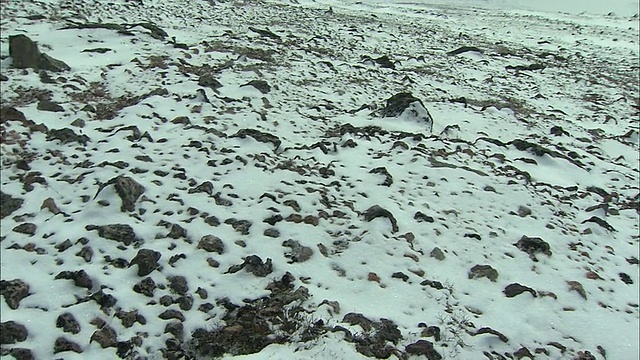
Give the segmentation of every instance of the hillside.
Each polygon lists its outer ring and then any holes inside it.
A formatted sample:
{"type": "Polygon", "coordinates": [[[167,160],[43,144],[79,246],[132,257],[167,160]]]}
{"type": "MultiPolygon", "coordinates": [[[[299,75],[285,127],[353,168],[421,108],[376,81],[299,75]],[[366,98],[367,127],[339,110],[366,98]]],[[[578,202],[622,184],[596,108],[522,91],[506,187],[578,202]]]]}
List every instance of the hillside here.
{"type": "Polygon", "coordinates": [[[198,358],[289,359],[427,358],[438,359],[639,359],[639,279],[639,23],[637,14],[577,14],[408,3],[313,1],[135,1],[43,0],[2,3],[1,71],[2,226],[0,231],[2,355],[19,359],[194,359],[198,358]]]}

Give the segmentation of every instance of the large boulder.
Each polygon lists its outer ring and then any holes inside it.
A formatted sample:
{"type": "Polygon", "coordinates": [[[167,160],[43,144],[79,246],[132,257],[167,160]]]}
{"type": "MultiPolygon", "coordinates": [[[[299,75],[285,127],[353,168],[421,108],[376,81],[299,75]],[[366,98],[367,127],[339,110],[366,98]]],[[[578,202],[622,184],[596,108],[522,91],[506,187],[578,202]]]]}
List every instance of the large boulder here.
{"type": "Polygon", "coordinates": [[[36,43],[34,42],[28,37],[24,35],[9,36],[10,43],[9,48],[10,55],[13,60],[13,66],[17,68],[28,68],[48,70],[56,72],[70,70],[70,67],[65,63],[40,52],[36,43]]]}
{"type": "Polygon", "coordinates": [[[433,127],[433,119],[421,100],[413,96],[411,93],[403,92],[394,95],[388,99],[385,107],[380,112],[381,117],[385,118],[390,117],[395,117],[412,121],[415,121],[424,123],[427,131],[431,134],[433,127]]]}

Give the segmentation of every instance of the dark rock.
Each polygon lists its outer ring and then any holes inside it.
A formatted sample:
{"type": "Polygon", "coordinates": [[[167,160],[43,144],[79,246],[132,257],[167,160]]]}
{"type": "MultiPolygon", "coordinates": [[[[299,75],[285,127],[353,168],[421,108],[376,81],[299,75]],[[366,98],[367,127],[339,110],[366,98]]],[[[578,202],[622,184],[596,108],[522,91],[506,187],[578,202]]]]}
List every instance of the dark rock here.
{"type": "Polygon", "coordinates": [[[398,117],[404,114],[409,119],[420,122],[424,122],[426,126],[426,130],[430,133],[433,127],[433,119],[420,99],[416,98],[410,93],[398,93],[388,99],[385,107],[380,112],[381,117],[385,118],[388,117],[398,117]]]}
{"type": "Polygon", "coordinates": [[[187,295],[181,297],[177,299],[178,306],[179,306],[181,310],[188,311],[193,307],[194,299],[192,295],[187,294],[187,295]]]}
{"type": "Polygon", "coordinates": [[[255,88],[261,92],[261,93],[266,94],[270,92],[271,88],[269,84],[266,81],[262,80],[252,80],[245,84],[239,86],[242,86],[240,87],[247,86],[251,86],[255,88]]]}
{"type": "Polygon", "coordinates": [[[58,251],[59,252],[63,252],[73,246],[73,245],[69,239],[67,239],[63,242],[55,245],[55,247],[58,251]]]}
{"type": "Polygon", "coordinates": [[[81,329],[80,325],[72,314],[68,312],[66,312],[60,315],[59,315],[56,321],[56,327],[61,328],[65,332],[74,334],[78,334],[81,329]]]}
{"type": "Polygon", "coordinates": [[[272,143],[277,150],[281,144],[281,140],[276,136],[272,134],[259,131],[259,130],[245,128],[240,130],[234,134],[230,136],[231,138],[236,137],[243,139],[248,136],[253,138],[257,141],[265,143],[272,143]]]}
{"type": "Polygon", "coordinates": [[[14,232],[26,234],[32,236],[34,235],[37,229],[37,226],[33,223],[23,223],[16,226],[12,229],[14,232]]]}
{"type": "Polygon", "coordinates": [[[210,181],[206,181],[194,188],[188,190],[188,193],[192,194],[193,193],[205,193],[211,196],[213,195],[213,191],[214,189],[213,185],[210,181]]]}
{"type": "Polygon", "coordinates": [[[438,247],[434,247],[430,253],[430,257],[436,258],[437,260],[441,261],[445,259],[445,255],[442,250],[438,247]]]}
{"type": "Polygon", "coordinates": [[[278,229],[274,228],[268,228],[267,230],[266,228],[263,234],[268,237],[277,238],[280,236],[280,232],[278,229]]]}
{"type": "Polygon", "coordinates": [[[211,235],[206,235],[202,237],[197,246],[198,249],[202,249],[208,252],[214,252],[219,254],[223,254],[224,250],[224,245],[221,239],[215,236],[211,235]]]}
{"type": "Polygon", "coordinates": [[[506,286],[503,292],[505,296],[511,298],[521,294],[524,292],[530,292],[533,297],[537,297],[536,291],[533,289],[529,287],[517,283],[513,283],[507,286],[506,286]]]}
{"type": "Polygon", "coordinates": [[[183,276],[170,276],[169,278],[168,276],[169,283],[169,287],[172,291],[174,293],[181,295],[185,295],[188,291],[188,286],[186,278],[183,276]]]}
{"type": "Polygon", "coordinates": [[[49,70],[55,72],[59,71],[70,70],[70,67],[62,61],[52,58],[45,54],[40,53],[37,45],[28,37],[24,35],[16,35],[14,36],[9,36],[9,52],[12,59],[12,65],[17,68],[28,68],[49,70]]]}
{"type": "Polygon", "coordinates": [[[542,64],[534,63],[526,66],[520,65],[515,66],[509,65],[508,65],[504,68],[507,70],[515,70],[516,72],[521,71],[527,71],[542,70],[546,68],[546,66],[542,64]]]}
{"type": "Polygon", "coordinates": [[[68,351],[72,351],[78,353],[82,353],[83,351],[80,345],[74,342],[63,337],[58,337],[55,342],[54,345],[54,349],[53,353],[56,354],[62,352],[68,351]]]}
{"type": "Polygon", "coordinates": [[[77,135],[72,129],[68,128],[64,128],[59,130],[55,129],[49,130],[46,140],[48,141],[55,140],[59,140],[63,144],[75,142],[79,143],[85,146],[90,139],[87,135],[77,135]]]}
{"type": "Polygon", "coordinates": [[[17,342],[21,342],[26,340],[28,333],[27,328],[23,325],[14,321],[9,321],[0,323],[0,344],[13,344],[17,342]]]}
{"type": "Polygon", "coordinates": [[[90,262],[92,258],[93,254],[93,252],[92,248],[88,246],[84,246],[79,252],[75,254],[75,255],[83,258],[86,262],[90,262]]]}
{"type": "Polygon", "coordinates": [[[445,288],[444,287],[442,283],[438,281],[430,280],[426,279],[428,280],[421,281],[423,282],[419,283],[423,286],[429,286],[437,290],[441,290],[445,288]]]}
{"type": "Polygon", "coordinates": [[[523,217],[524,217],[528,216],[532,214],[532,210],[530,208],[523,206],[519,206],[518,211],[518,216],[523,217]]]}
{"type": "Polygon", "coordinates": [[[270,38],[274,40],[278,41],[280,40],[280,36],[267,29],[261,29],[250,26],[249,25],[249,30],[258,34],[264,37],[270,38]]]}
{"type": "Polygon", "coordinates": [[[385,176],[385,180],[379,185],[390,187],[393,183],[393,178],[392,176],[385,167],[377,167],[368,172],[370,173],[377,174],[381,174],[385,176]]]}
{"type": "Polygon", "coordinates": [[[609,223],[599,217],[593,216],[592,217],[588,219],[581,222],[583,224],[587,222],[592,222],[597,224],[598,225],[611,232],[615,232],[617,230],[616,229],[612,227],[609,223]]]}
{"type": "Polygon", "coordinates": [[[389,211],[377,205],[374,205],[365,211],[364,215],[365,221],[369,222],[376,218],[380,217],[384,217],[388,219],[391,223],[392,227],[392,232],[396,233],[395,232],[399,231],[396,219],[389,211]]]}
{"type": "Polygon", "coordinates": [[[122,201],[121,210],[123,212],[130,211],[134,211],[135,207],[135,203],[140,196],[145,192],[145,188],[133,179],[133,178],[125,176],[119,176],[113,179],[115,189],[122,201]]]}
{"type": "Polygon", "coordinates": [[[41,100],[43,101],[39,101],[37,105],[37,109],[41,111],[56,112],[64,112],[64,108],[62,106],[55,102],[47,100],[41,100]]]}
{"type": "Polygon", "coordinates": [[[622,273],[619,273],[619,276],[622,282],[629,285],[633,284],[633,280],[632,279],[628,274],[624,273],[620,272],[622,273]]]}
{"type": "Polygon", "coordinates": [[[121,320],[122,324],[125,328],[129,328],[133,326],[138,319],[140,319],[141,315],[139,315],[137,310],[129,311],[118,310],[115,314],[116,317],[121,320]]]}
{"type": "Polygon", "coordinates": [[[402,272],[394,272],[391,277],[394,278],[402,279],[405,283],[406,282],[409,280],[409,277],[405,274],[402,272]]]}
{"type": "Polygon", "coordinates": [[[435,350],[432,342],[424,340],[418,340],[417,342],[407,345],[405,349],[406,353],[413,355],[423,355],[429,360],[439,360],[443,357],[435,350]]]}
{"type": "Polygon", "coordinates": [[[433,217],[427,215],[419,211],[417,212],[416,212],[413,219],[419,222],[425,222],[432,223],[435,221],[433,217]]]}
{"type": "Polygon", "coordinates": [[[23,348],[11,348],[10,352],[9,350],[9,355],[13,356],[16,360],[34,360],[35,358],[33,354],[31,349],[23,348]]]}
{"type": "Polygon", "coordinates": [[[287,258],[291,259],[291,263],[303,262],[309,260],[313,254],[313,250],[307,246],[303,246],[298,242],[290,239],[283,242],[282,245],[291,248],[291,252],[285,255],[287,258]]]}
{"type": "Polygon", "coordinates": [[[149,274],[159,266],[158,261],[161,257],[161,253],[153,250],[147,249],[140,249],[135,257],[130,261],[129,266],[130,267],[137,264],[138,266],[138,276],[145,276],[149,274]]]}
{"type": "Polygon", "coordinates": [[[447,51],[447,55],[453,56],[465,53],[466,52],[477,52],[482,54],[483,52],[482,50],[476,47],[472,46],[463,46],[459,48],[448,52],[447,51]]]}
{"type": "Polygon", "coordinates": [[[164,320],[175,319],[179,320],[184,323],[185,319],[184,315],[180,311],[172,309],[167,309],[169,310],[166,310],[158,316],[159,318],[164,320]]]}
{"type": "Polygon", "coordinates": [[[103,309],[107,309],[111,308],[116,305],[117,301],[117,299],[112,295],[104,293],[103,289],[102,289],[90,295],[89,299],[93,300],[103,309]]]}
{"type": "Polygon", "coordinates": [[[84,270],[74,271],[65,271],[58,273],[54,279],[66,279],[73,280],[76,286],[91,289],[93,285],[91,279],[88,275],[84,270]]]}
{"type": "Polygon", "coordinates": [[[502,342],[507,343],[509,341],[507,337],[501,333],[488,327],[483,327],[476,331],[472,336],[475,336],[483,334],[491,334],[497,336],[502,342]]]}
{"type": "Polygon", "coordinates": [[[493,268],[489,265],[476,265],[472,267],[468,274],[468,278],[471,279],[486,277],[493,282],[496,282],[498,277],[498,271],[493,268]]]}
{"type": "Polygon", "coordinates": [[[424,323],[420,323],[418,326],[426,328],[421,332],[421,336],[426,337],[433,337],[436,342],[437,340],[437,342],[441,340],[441,331],[439,327],[437,326],[428,326],[424,323]]]}
{"type": "Polygon", "coordinates": [[[28,284],[18,278],[13,280],[0,280],[0,294],[4,296],[6,302],[9,307],[14,310],[18,308],[21,300],[29,295],[30,288],[28,284]]]}
{"type": "Polygon", "coordinates": [[[248,220],[238,220],[233,218],[229,218],[223,223],[231,225],[236,231],[243,235],[249,235],[249,230],[252,225],[252,222],[248,220]]]}
{"type": "Polygon", "coordinates": [[[167,307],[173,304],[174,302],[173,298],[171,296],[167,295],[163,295],[159,300],[159,303],[163,306],[167,307]]]}
{"type": "Polygon", "coordinates": [[[22,123],[26,123],[28,122],[25,116],[22,112],[18,110],[13,107],[2,107],[0,110],[0,123],[4,123],[8,121],[17,121],[22,123]]]}
{"type": "Polygon", "coordinates": [[[172,322],[168,323],[165,327],[164,333],[167,334],[172,334],[175,338],[180,340],[183,339],[184,335],[184,328],[183,323],[175,321],[177,322],[172,322]]]}
{"type": "Polygon", "coordinates": [[[360,313],[348,313],[343,317],[342,322],[347,323],[351,325],[359,325],[366,333],[372,330],[374,325],[374,321],[370,320],[360,313]]]}
{"type": "Polygon", "coordinates": [[[3,82],[8,81],[9,79],[9,77],[4,74],[0,74],[0,81],[3,82]]]}
{"type": "Polygon", "coordinates": [[[565,131],[562,127],[558,126],[553,126],[550,130],[550,134],[556,136],[569,135],[569,133],[565,131]]]}
{"type": "Polygon", "coordinates": [[[166,236],[167,238],[176,239],[183,238],[187,238],[187,230],[185,229],[181,226],[177,224],[171,224],[171,227],[169,232],[166,236]]]}
{"type": "Polygon", "coordinates": [[[111,224],[109,225],[101,226],[91,225],[87,225],[85,228],[90,231],[93,230],[98,230],[98,235],[103,238],[120,242],[127,246],[137,240],[135,233],[133,229],[130,225],[126,224],[111,224]]]}
{"type": "MultiPolygon", "coordinates": [[[[535,359],[534,355],[530,352],[530,350],[525,347],[521,347],[521,348],[514,352],[513,355],[516,358],[514,359],[520,360],[525,357],[530,358],[528,359],[533,360],[535,359]]],[[[594,360],[596,360],[595,357],[594,360]]]]}
{"type": "Polygon", "coordinates": [[[376,331],[374,335],[375,341],[383,343],[388,341],[397,344],[402,337],[401,333],[397,326],[393,321],[386,319],[382,319],[375,324],[376,331]]]}
{"type": "Polygon", "coordinates": [[[210,75],[204,75],[200,77],[198,81],[198,85],[204,87],[208,87],[214,90],[215,90],[222,87],[223,85],[212,76],[210,75]]]}
{"type": "Polygon", "coordinates": [[[45,71],[43,70],[39,72],[39,77],[42,83],[49,84],[54,84],[57,82],[45,71]]]}
{"type": "Polygon", "coordinates": [[[96,341],[103,348],[116,347],[117,343],[117,334],[114,329],[106,325],[101,328],[93,333],[90,339],[90,343],[96,341]]]}
{"type": "Polygon", "coordinates": [[[20,208],[25,200],[19,198],[15,198],[10,195],[0,191],[0,218],[4,218],[20,208]]]}
{"type": "Polygon", "coordinates": [[[576,281],[566,281],[570,291],[574,291],[578,293],[583,299],[587,300],[587,294],[583,286],[580,282],[576,281]]]}
{"type": "Polygon", "coordinates": [[[227,273],[235,273],[243,269],[259,277],[264,277],[272,272],[272,260],[268,258],[264,264],[260,257],[256,255],[247,256],[242,264],[231,266],[227,271],[227,273]]]}
{"type": "Polygon", "coordinates": [[[534,261],[538,261],[535,255],[537,253],[541,253],[551,257],[552,253],[549,244],[541,238],[537,237],[530,238],[524,235],[523,235],[519,241],[514,244],[517,248],[529,254],[530,258],[534,261]]]}

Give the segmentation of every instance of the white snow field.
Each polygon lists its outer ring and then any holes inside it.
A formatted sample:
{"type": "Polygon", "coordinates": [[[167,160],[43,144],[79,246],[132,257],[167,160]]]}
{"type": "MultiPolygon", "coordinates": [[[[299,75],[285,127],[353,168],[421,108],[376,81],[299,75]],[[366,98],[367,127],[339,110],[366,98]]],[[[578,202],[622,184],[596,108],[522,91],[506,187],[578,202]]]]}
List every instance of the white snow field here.
{"type": "Polygon", "coordinates": [[[0,352],[2,359],[489,359],[639,359],[639,118],[640,114],[638,1],[376,1],[54,0],[18,1],[1,1],[1,213],[0,352]]]}

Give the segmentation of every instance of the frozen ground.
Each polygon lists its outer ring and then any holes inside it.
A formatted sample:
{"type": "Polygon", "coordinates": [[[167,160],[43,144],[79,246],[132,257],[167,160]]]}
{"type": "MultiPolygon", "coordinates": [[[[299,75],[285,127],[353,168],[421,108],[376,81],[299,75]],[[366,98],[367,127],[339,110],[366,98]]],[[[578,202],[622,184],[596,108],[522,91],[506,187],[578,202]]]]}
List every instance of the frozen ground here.
{"type": "Polygon", "coordinates": [[[639,160],[638,17],[624,1],[610,11],[557,11],[553,8],[502,7],[500,2],[412,3],[319,1],[127,1],[50,0],[2,3],[2,167],[1,288],[2,356],[24,359],[186,358],[289,359],[425,358],[432,359],[638,359],[638,262],[639,160]],[[37,42],[41,52],[67,63],[71,69],[60,73],[12,67],[8,37],[22,34],[37,42]],[[425,105],[390,116],[386,100],[399,93],[411,93],[425,105]]]}

